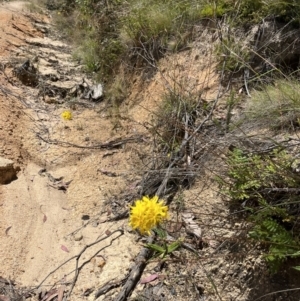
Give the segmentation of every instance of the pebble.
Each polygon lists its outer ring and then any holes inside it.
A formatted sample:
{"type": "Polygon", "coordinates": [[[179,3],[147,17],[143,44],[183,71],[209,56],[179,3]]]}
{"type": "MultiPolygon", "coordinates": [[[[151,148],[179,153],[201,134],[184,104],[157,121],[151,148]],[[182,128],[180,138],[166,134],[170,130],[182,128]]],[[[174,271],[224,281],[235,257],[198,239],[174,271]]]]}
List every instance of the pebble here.
{"type": "Polygon", "coordinates": [[[81,233],[78,233],[74,235],[74,239],[75,241],[79,241],[82,240],[83,236],[81,233]]]}
{"type": "Polygon", "coordinates": [[[97,221],[93,221],[91,224],[92,227],[98,227],[99,222],[97,221]]]}

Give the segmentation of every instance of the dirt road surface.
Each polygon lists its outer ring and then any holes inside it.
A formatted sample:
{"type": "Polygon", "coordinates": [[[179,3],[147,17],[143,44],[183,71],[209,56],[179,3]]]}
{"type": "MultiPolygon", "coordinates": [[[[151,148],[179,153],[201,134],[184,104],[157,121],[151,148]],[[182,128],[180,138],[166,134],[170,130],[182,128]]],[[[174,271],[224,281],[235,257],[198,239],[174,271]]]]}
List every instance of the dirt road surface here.
{"type": "MultiPolygon", "coordinates": [[[[59,114],[65,109],[52,101],[48,95],[41,95],[41,91],[47,86],[47,80],[55,84],[52,80],[55,76],[67,85],[78,75],[78,82],[84,77],[79,66],[72,62],[69,47],[61,42],[52,40],[44,35],[51,30],[49,23],[51,19],[45,16],[30,13],[27,8],[28,3],[21,1],[0,3],[0,157],[13,160],[18,179],[0,187],[0,276],[16,281],[20,286],[38,286],[48,274],[68,259],[77,254],[87,245],[102,237],[103,241],[90,248],[82,255],[81,262],[88,259],[96,252],[101,249],[100,255],[89,262],[82,270],[73,300],[88,288],[100,286],[108,280],[116,278],[121,274],[125,274],[131,259],[137,252],[139,247],[134,240],[134,235],[127,232],[120,236],[120,232],[110,235],[115,230],[127,228],[127,220],[109,224],[101,223],[109,217],[106,205],[108,191],[113,189],[118,193],[125,183],[117,178],[111,178],[99,172],[100,168],[125,169],[130,156],[126,154],[126,149],[114,152],[73,148],[61,148],[44,142],[40,137],[49,137],[88,146],[92,139],[101,143],[111,138],[110,132],[113,125],[97,112],[79,107],[74,113],[73,121],[64,121],[59,114]],[[37,86],[24,85],[16,75],[15,70],[28,60],[37,62],[39,70],[39,82],[37,86]],[[63,182],[57,179],[63,177],[63,182]],[[48,98],[50,103],[44,101],[48,98]]],[[[49,284],[73,278],[76,261],[73,259],[48,277],[43,284],[49,284]]]]}

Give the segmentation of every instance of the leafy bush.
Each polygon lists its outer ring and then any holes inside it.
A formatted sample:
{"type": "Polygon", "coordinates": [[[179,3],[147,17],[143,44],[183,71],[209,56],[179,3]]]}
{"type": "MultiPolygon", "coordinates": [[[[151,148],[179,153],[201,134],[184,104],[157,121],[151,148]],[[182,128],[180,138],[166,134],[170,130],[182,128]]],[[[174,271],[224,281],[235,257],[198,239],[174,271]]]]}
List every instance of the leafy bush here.
{"type": "Polygon", "coordinates": [[[295,25],[299,25],[300,19],[300,5],[299,1],[295,0],[265,0],[267,1],[259,0],[241,0],[237,1],[227,0],[223,0],[224,4],[227,8],[226,13],[231,15],[235,20],[236,24],[250,25],[248,24],[260,23],[264,19],[268,17],[273,17],[279,21],[287,22],[291,22],[295,24],[295,25]]]}
{"type": "MultiPolygon", "coordinates": [[[[76,0],[74,5],[77,5],[77,14],[73,21],[74,23],[73,29],[74,41],[81,45],[80,54],[76,56],[82,59],[83,63],[87,64],[89,70],[98,72],[102,80],[111,80],[117,69],[121,65],[131,67],[140,67],[144,65],[155,65],[157,60],[169,49],[175,51],[182,49],[191,39],[193,30],[195,23],[202,18],[201,11],[203,7],[202,1],[174,0],[166,0],[162,1],[154,0],[130,0],[126,2],[115,0],[111,1],[81,0],[76,0]],[[175,40],[175,46],[169,47],[175,40]],[[77,32],[82,32],[81,36],[77,32]]],[[[64,12],[63,18],[71,13],[61,5],[61,8],[64,12]]],[[[70,0],[63,0],[66,2],[70,0]]]]}
{"type": "Polygon", "coordinates": [[[200,12],[201,16],[209,18],[220,17],[222,17],[228,10],[228,3],[225,2],[227,1],[208,1],[207,3],[203,5],[203,7],[200,12]]]}
{"type": "Polygon", "coordinates": [[[235,149],[230,153],[227,161],[228,167],[228,180],[219,179],[223,186],[224,193],[236,204],[240,204],[248,212],[249,220],[254,225],[249,233],[249,237],[257,240],[266,246],[268,251],[265,257],[272,270],[276,271],[282,262],[288,258],[299,256],[297,252],[300,247],[299,237],[300,233],[296,223],[299,210],[298,189],[300,182],[300,175],[292,169],[293,158],[284,151],[276,150],[270,153],[263,155],[246,155],[239,149],[235,149]]]}
{"type": "MultiPolygon", "coordinates": [[[[232,20],[233,24],[242,25],[258,22],[267,17],[272,16],[286,22],[299,22],[300,18],[300,8],[297,0],[270,0],[266,1],[258,0],[222,0],[218,1],[198,0],[147,0],[131,0],[127,1],[113,0],[108,2],[103,0],[53,0],[63,13],[62,18],[70,15],[76,8],[79,13],[75,17],[71,32],[78,38],[78,31],[82,32],[82,37],[86,32],[89,37],[89,32],[93,30],[93,42],[85,42],[82,48],[90,54],[81,56],[83,63],[87,63],[89,70],[98,72],[102,80],[111,80],[117,69],[121,64],[131,67],[141,67],[145,65],[155,65],[156,61],[168,51],[177,51],[183,49],[193,38],[193,27],[204,18],[212,18],[226,16],[228,20],[232,20]],[[89,49],[90,45],[95,43],[91,52],[89,49]],[[87,24],[82,27],[82,21],[87,24]]],[[[219,50],[218,54],[225,54],[228,58],[227,69],[236,71],[248,59],[249,53],[243,46],[225,41],[219,50]]],[[[81,38],[77,43],[82,44],[81,38]]]]}
{"type": "Polygon", "coordinates": [[[91,36],[88,35],[82,39],[82,42],[80,46],[75,50],[73,54],[74,58],[83,62],[87,71],[90,72],[94,72],[99,70],[100,66],[100,60],[98,56],[99,48],[99,46],[96,40],[91,36]]]}
{"type": "Polygon", "coordinates": [[[184,33],[191,32],[195,23],[201,19],[201,13],[202,5],[196,1],[178,0],[167,0],[163,1],[153,0],[148,1],[138,0],[131,0],[127,13],[122,20],[121,37],[124,44],[128,47],[129,51],[136,60],[137,57],[148,63],[155,64],[155,61],[164,55],[168,48],[168,44],[170,40],[176,40],[178,44],[182,43],[182,36],[185,35],[185,45],[188,41],[189,36],[184,33]]]}
{"type": "Polygon", "coordinates": [[[268,252],[265,256],[265,258],[270,267],[272,272],[276,272],[280,267],[281,264],[288,258],[292,258],[299,257],[298,251],[300,246],[299,237],[294,235],[278,222],[278,220],[274,219],[274,216],[271,217],[267,216],[259,215],[252,219],[255,225],[249,233],[250,237],[259,241],[267,246],[268,252]]]}

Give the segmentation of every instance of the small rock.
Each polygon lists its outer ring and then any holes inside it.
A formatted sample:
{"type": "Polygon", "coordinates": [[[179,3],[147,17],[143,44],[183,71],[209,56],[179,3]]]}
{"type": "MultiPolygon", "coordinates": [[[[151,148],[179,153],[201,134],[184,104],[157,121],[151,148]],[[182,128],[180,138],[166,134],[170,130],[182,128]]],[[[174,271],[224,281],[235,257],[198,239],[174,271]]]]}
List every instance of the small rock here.
{"type": "Polygon", "coordinates": [[[91,226],[94,227],[98,227],[98,223],[99,225],[98,221],[94,220],[96,221],[91,222],[91,226]]]}
{"type": "Polygon", "coordinates": [[[75,241],[79,241],[82,240],[83,236],[81,233],[78,233],[74,235],[74,239],[75,241]]]}

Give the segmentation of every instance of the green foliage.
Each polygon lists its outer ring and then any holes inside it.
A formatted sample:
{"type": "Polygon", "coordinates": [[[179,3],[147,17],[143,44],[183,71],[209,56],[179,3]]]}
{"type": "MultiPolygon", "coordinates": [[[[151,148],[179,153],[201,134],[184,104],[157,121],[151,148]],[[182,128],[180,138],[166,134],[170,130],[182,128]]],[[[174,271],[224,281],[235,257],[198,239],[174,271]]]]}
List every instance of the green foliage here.
{"type": "Polygon", "coordinates": [[[134,49],[135,58],[138,57],[145,61],[151,61],[152,64],[163,55],[168,48],[168,44],[170,40],[175,40],[178,44],[183,42],[187,44],[189,35],[185,35],[186,39],[182,42],[182,37],[185,33],[190,32],[194,23],[201,18],[200,10],[202,6],[196,1],[189,1],[167,0],[163,1],[153,0],[146,1],[140,0],[131,0],[128,12],[124,17],[122,21],[121,36],[123,43],[129,47],[134,49]]]}
{"type": "Polygon", "coordinates": [[[161,246],[157,244],[147,244],[146,246],[151,249],[162,258],[162,259],[176,250],[180,247],[181,243],[180,241],[176,241],[170,244],[163,244],[163,246],[161,246]]]}
{"type": "Polygon", "coordinates": [[[278,80],[271,85],[265,86],[263,90],[253,92],[251,100],[249,100],[246,110],[246,122],[251,122],[252,124],[256,124],[261,127],[267,127],[273,130],[294,130],[300,126],[300,97],[298,92],[300,88],[299,81],[289,80],[278,80]]]}
{"type": "Polygon", "coordinates": [[[154,251],[155,254],[153,255],[161,257],[162,259],[171,254],[175,251],[181,246],[182,242],[180,239],[171,243],[167,243],[166,240],[166,233],[163,229],[159,228],[155,229],[155,233],[156,232],[158,236],[158,240],[156,244],[148,244],[145,246],[154,251]]]}
{"type": "Polygon", "coordinates": [[[249,233],[250,237],[259,241],[268,246],[268,252],[265,256],[265,258],[270,267],[273,272],[276,272],[282,263],[289,257],[296,257],[300,255],[296,253],[299,249],[300,245],[298,237],[293,236],[291,231],[288,231],[284,226],[280,225],[278,221],[270,217],[265,217],[266,214],[254,216],[253,221],[255,225],[249,233]]]}
{"type": "Polygon", "coordinates": [[[293,176],[290,176],[291,159],[289,155],[283,151],[275,151],[268,155],[263,156],[259,155],[246,155],[239,149],[235,149],[230,155],[227,162],[229,169],[228,174],[232,181],[231,185],[227,188],[226,193],[234,200],[243,200],[251,198],[259,199],[259,190],[265,188],[274,187],[274,185],[279,185],[283,187],[293,187],[297,183],[293,176]]]}
{"type": "Polygon", "coordinates": [[[300,21],[300,4],[298,0],[243,0],[235,1],[229,0],[225,0],[220,2],[226,7],[226,14],[234,18],[236,24],[250,25],[251,24],[257,23],[266,18],[272,16],[276,18],[277,20],[285,22],[291,22],[295,24],[295,25],[299,25],[300,21]]]}
{"type": "Polygon", "coordinates": [[[201,8],[200,14],[202,17],[211,18],[219,17],[223,16],[226,12],[227,10],[227,6],[225,2],[223,1],[217,1],[215,2],[209,1],[209,3],[205,4],[202,9],[201,8]]]}
{"type": "MultiPolygon", "coordinates": [[[[211,17],[223,17],[226,21],[226,25],[230,30],[221,30],[221,35],[220,43],[215,46],[216,53],[219,63],[219,68],[227,75],[231,75],[239,76],[243,74],[245,67],[250,70],[252,74],[257,72],[256,66],[258,58],[263,59],[267,57],[273,62],[272,58],[280,59],[280,54],[272,53],[273,49],[267,48],[267,44],[262,48],[258,49],[246,42],[237,29],[241,27],[244,32],[253,28],[254,25],[262,24],[266,20],[275,20],[293,25],[299,28],[300,22],[300,2],[295,0],[240,0],[236,1],[229,0],[225,0],[210,4],[205,7],[206,14],[211,17]],[[254,64],[254,58],[257,58],[254,64]]],[[[289,66],[289,63],[284,64],[289,66]]]]}
{"type": "MultiPolygon", "coordinates": [[[[59,11],[63,11],[62,18],[68,17],[68,22],[73,21],[69,17],[73,10],[77,11],[70,29],[68,24],[68,33],[75,36],[74,41],[80,44],[82,54],[78,56],[87,65],[87,69],[94,72],[98,72],[102,80],[111,80],[115,74],[117,69],[121,65],[130,67],[142,67],[150,64],[152,66],[168,51],[178,51],[184,48],[193,38],[193,27],[204,18],[219,18],[224,16],[234,24],[242,25],[254,23],[271,16],[286,22],[300,23],[300,8],[297,0],[269,0],[265,1],[259,0],[222,0],[216,1],[200,0],[130,0],[126,1],[116,0],[107,1],[103,0],[59,0],[59,11]],[[91,37],[92,41],[87,41],[87,36],[91,37]],[[92,38],[89,31],[93,32],[92,38]]],[[[226,70],[236,72],[247,63],[250,52],[241,44],[225,38],[217,50],[221,62],[226,57],[226,70]]]]}
{"type": "Polygon", "coordinates": [[[300,4],[298,0],[283,0],[285,1],[279,0],[268,0],[267,4],[265,9],[266,13],[272,14],[276,17],[281,21],[294,23],[295,25],[299,25],[300,21],[300,4]]]}
{"type": "Polygon", "coordinates": [[[223,38],[221,42],[217,44],[215,49],[217,57],[219,57],[219,68],[225,71],[234,72],[239,72],[247,63],[250,56],[250,52],[248,48],[240,42],[236,41],[231,36],[227,38],[223,38]]]}
{"type": "Polygon", "coordinates": [[[276,271],[282,262],[290,257],[296,257],[300,255],[296,252],[300,249],[299,234],[299,230],[295,223],[299,208],[299,203],[297,194],[293,193],[292,188],[297,188],[300,184],[300,179],[299,175],[291,169],[293,160],[291,156],[284,151],[276,150],[266,155],[245,154],[239,149],[235,149],[230,153],[227,161],[228,167],[228,181],[219,178],[220,183],[222,183],[224,193],[236,204],[242,203],[244,208],[248,211],[250,220],[253,226],[249,234],[250,237],[257,240],[266,246],[268,251],[265,257],[272,271],[276,271]]]}
{"type": "MultiPolygon", "coordinates": [[[[201,19],[202,1],[192,0],[166,0],[162,1],[156,0],[132,0],[126,1],[114,0],[110,1],[98,0],[77,0],[72,4],[76,5],[76,17],[74,16],[72,31],[68,32],[74,36],[74,42],[80,44],[80,54],[77,53],[77,57],[81,59],[83,63],[87,65],[87,69],[94,72],[98,72],[102,80],[111,80],[115,74],[119,66],[138,67],[149,65],[154,66],[157,60],[163,56],[167,50],[176,51],[182,49],[192,38],[193,26],[201,19]]],[[[62,5],[62,11],[70,13],[66,6],[62,5]]],[[[69,0],[61,0],[69,4],[69,0]]]]}
{"type": "Polygon", "coordinates": [[[90,72],[94,72],[99,70],[100,62],[98,55],[98,44],[93,37],[86,36],[82,41],[81,45],[75,50],[73,54],[74,58],[83,62],[87,71],[90,72]]]}
{"type": "Polygon", "coordinates": [[[85,11],[87,10],[91,1],[89,0],[75,0],[75,3],[81,8],[85,11]]]}

